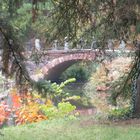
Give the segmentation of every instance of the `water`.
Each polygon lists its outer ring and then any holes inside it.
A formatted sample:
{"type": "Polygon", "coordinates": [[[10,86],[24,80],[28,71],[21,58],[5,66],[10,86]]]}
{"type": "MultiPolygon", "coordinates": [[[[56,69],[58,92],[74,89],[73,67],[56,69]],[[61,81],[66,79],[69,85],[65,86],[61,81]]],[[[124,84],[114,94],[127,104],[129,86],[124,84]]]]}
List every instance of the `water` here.
{"type": "Polygon", "coordinates": [[[84,91],[85,83],[87,82],[74,82],[76,83],[71,83],[67,85],[64,89],[64,91],[70,93],[73,97],[73,95],[80,96],[80,99],[76,100],[70,100],[71,103],[77,107],[77,109],[86,109],[93,108],[93,106],[90,102],[90,99],[85,95],[84,91]]]}
{"type": "Polygon", "coordinates": [[[67,92],[72,94],[75,95],[83,96],[84,94],[84,90],[85,82],[73,82],[75,83],[70,83],[67,85],[66,86],[64,90],[67,92]]]}

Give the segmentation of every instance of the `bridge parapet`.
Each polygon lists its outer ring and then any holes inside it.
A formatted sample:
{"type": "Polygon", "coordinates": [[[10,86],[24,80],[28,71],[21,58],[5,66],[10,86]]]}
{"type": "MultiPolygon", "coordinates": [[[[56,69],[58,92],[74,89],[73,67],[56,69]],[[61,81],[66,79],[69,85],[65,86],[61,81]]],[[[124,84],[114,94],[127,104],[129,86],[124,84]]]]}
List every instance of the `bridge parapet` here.
{"type": "MultiPolygon", "coordinates": [[[[91,50],[93,49],[80,49],[82,50],[77,49],[61,50],[52,50],[48,49],[50,50],[41,51],[34,54],[40,55],[44,57],[47,57],[45,58],[50,60],[61,57],[67,55],[72,54],[76,54],[81,53],[79,54],[85,53],[83,54],[88,53],[94,53],[98,54],[96,55],[101,54],[99,49],[91,50]]],[[[117,54],[124,52],[125,53],[131,53],[129,52],[134,53],[135,51],[136,50],[131,50],[125,49],[123,50],[117,49],[113,50],[104,50],[105,53],[108,54],[116,53],[117,54]]],[[[29,59],[34,53],[30,51],[26,52],[25,51],[24,56],[29,59]]]]}

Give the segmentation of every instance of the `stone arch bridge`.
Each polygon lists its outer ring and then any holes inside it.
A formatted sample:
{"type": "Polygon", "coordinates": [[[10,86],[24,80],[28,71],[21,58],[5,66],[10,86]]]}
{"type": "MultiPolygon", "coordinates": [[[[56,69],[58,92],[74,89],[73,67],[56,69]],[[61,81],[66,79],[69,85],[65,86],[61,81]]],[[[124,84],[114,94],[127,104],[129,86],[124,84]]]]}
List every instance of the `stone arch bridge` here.
{"type": "MultiPolygon", "coordinates": [[[[59,76],[69,67],[74,64],[80,61],[94,61],[97,57],[98,56],[103,55],[102,53],[97,50],[90,50],[86,49],[88,50],[79,50],[63,51],[65,50],[50,51],[44,52],[45,60],[46,61],[47,59],[47,63],[40,67],[40,72],[37,74],[32,74],[31,76],[33,80],[37,81],[43,79],[45,79],[50,80],[54,82],[54,81],[58,80],[59,76]]],[[[113,53],[113,51],[111,50],[107,50],[105,54],[105,55],[109,55],[113,53]]],[[[115,50],[116,53],[116,51],[118,52],[120,50],[115,50]]]]}

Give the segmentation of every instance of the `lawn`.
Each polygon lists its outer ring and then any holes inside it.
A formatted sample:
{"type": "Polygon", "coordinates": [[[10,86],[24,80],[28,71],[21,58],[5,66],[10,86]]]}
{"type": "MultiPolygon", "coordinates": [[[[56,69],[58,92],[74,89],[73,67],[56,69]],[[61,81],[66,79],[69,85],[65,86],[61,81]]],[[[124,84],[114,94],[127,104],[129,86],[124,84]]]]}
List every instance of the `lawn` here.
{"type": "Polygon", "coordinates": [[[38,123],[31,124],[14,127],[4,128],[0,131],[3,135],[0,135],[0,140],[140,140],[140,127],[137,125],[120,125],[122,126],[114,125],[98,125],[93,123],[89,121],[82,122],[81,120],[63,120],[61,119],[59,120],[45,121],[38,123]]]}

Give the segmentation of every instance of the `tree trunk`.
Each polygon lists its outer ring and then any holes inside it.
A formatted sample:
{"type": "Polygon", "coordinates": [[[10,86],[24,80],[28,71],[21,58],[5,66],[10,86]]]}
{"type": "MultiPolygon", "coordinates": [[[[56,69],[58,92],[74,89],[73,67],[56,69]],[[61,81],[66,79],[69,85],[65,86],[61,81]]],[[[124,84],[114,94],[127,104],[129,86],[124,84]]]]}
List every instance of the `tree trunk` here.
{"type": "Polygon", "coordinates": [[[137,90],[135,102],[134,115],[136,117],[140,117],[140,74],[139,76],[136,83],[137,87],[137,90]]]}

